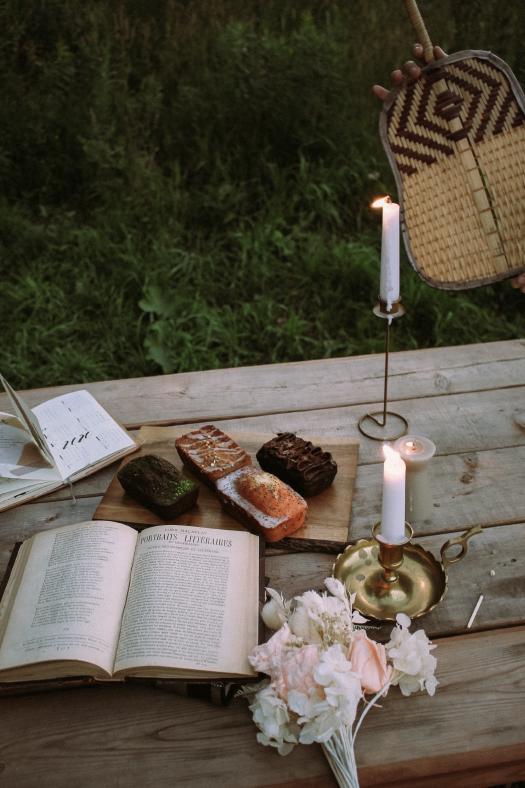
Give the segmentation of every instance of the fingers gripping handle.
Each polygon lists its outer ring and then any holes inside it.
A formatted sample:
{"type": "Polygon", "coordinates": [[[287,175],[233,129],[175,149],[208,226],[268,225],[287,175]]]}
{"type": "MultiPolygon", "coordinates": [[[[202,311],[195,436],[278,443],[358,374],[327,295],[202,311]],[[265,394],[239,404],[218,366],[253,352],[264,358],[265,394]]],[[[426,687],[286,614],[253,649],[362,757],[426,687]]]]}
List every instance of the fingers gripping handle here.
{"type": "Polygon", "coordinates": [[[431,63],[434,59],[433,45],[416,2],[416,0],[404,0],[406,10],[416,34],[417,40],[423,45],[425,62],[431,63]]]}

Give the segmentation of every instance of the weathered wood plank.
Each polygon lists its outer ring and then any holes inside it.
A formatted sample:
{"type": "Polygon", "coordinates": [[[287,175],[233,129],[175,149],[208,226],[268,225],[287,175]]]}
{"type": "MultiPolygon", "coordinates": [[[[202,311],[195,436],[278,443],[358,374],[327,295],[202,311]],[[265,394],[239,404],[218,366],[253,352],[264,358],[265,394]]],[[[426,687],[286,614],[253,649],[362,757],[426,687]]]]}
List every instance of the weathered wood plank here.
{"type": "MultiPolygon", "coordinates": [[[[1,751],[4,783],[13,788],[82,788],[95,785],[145,788],[189,784],[198,788],[217,786],[327,786],[336,785],[318,746],[301,747],[285,758],[257,744],[246,701],[238,699],[226,710],[140,686],[66,691],[1,700],[3,727],[1,751]]],[[[525,733],[521,719],[525,696],[525,627],[439,640],[437,649],[439,686],[434,699],[422,694],[404,698],[393,688],[380,709],[372,710],[359,734],[356,749],[362,786],[392,788],[445,785],[481,787],[525,776],[525,733]]]]}
{"type": "MultiPolygon", "coordinates": [[[[32,406],[59,394],[84,387],[88,389],[113,416],[129,426],[139,426],[146,423],[181,423],[271,413],[338,407],[350,404],[376,403],[382,398],[383,354],[189,373],[57,387],[21,392],[24,399],[32,406]]],[[[391,353],[389,390],[392,400],[439,396],[445,393],[489,390],[500,386],[503,380],[507,386],[525,385],[525,340],[510,341],[391,353]]],[[[6,395],[0,395],[0,410],[9,410],[6,395]]]]}
{"type": "MultiPolygon", "coordinates": [[[[475,452],[499,448],[525,445],[525,428],[520,425],[520,415],[525,405],[525,386],[475,393],[454,394],[426,399],[415,398],[401,402],[391,401],[391,410],[397,410],[408,418],[410,432],[425,435],[435,442],[438,455],[475,452]]],[[[306,438],[309,434],[354,437],[360,438],[359,465],[382,461],[382,444],[361,436],[357,427],[358,419],[369,409],[359,405],[350,407],[287,413],[277,413],[261,416],[244,418],[241,423],[235,419],[221,421],[221,427],[226,433],[229,429],[277,432],[282,431],[294,431],[306,438]]]]}
{"type": "MultiPolygon", "coordinates": [[[[519,567],[525,563],[525,523],[502,527],[485,528],[481,534],[475,536],[469,541],[467,554],[461,562],[449,566],[447,570],[449,582],[447,593],[435,610],[422,618],[420,622],[431,637],[466,633],[466,625],[480,594],[485,595],[471,631],[525,624],[525,576],[519,567]]],[[[322,590],[324,578],[331,575],[335,556],[328,554],[297,554],[266,557],[265,570],[268,585],[284,593],[288,599],[309,589],[322,590]]],[[[439,558],[441,547],[450,535],[421,537],[414,540],[439,558]]],[[[388,626],[382,630],[382,635],[391,630],[388,626]]]]}
{"type": "MultiPolygon", "coordinates": [[[[525,518],[525,496],[520,492],[524,479],[525,457],[525,445],[514,448],[470,452],[452,455],[435,457],[429,466],[429,484],[432,490],[433,508],[431,517],[426,523],[418,523],[415,529],[417,534],[441,533],[468,527],[475,524],[492,525],[517,522],[525,518]]],[[[352,511],[351,539],[367,537],[372,526],[381,518],[382,468],[378,463],[359,467],[356,482],[352,511]]]]}

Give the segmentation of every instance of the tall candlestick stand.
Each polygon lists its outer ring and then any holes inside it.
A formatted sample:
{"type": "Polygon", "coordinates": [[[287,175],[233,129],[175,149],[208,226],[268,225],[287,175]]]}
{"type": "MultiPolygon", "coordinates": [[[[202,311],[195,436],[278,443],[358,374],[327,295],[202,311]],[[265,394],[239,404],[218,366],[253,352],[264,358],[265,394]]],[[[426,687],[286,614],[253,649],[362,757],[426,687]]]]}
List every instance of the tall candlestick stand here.
{"type": "Polygon", "coordinates": [[[401,317],[406,311],[399,300],[393,303],[389,312],[385,301],[380,300],[373,310],[374,314],[385,320],[385,352],[384,375],[384,388],[383,407],[382,411],[376,411],[363,415],[358,422],[358,429],[365,436],[373,440],[382,441],[388,441],[395,440],[408,432],[408,422],[405,417],[387,409],[388,397],[389,357],[390,327],[393,319],[401,317]]]}

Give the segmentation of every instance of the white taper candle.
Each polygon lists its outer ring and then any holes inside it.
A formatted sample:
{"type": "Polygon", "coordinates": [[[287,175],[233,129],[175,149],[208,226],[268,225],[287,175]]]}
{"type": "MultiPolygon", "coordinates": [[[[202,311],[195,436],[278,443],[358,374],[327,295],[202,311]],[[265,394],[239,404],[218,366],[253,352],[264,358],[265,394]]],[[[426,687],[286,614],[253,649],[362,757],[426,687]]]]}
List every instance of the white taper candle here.
{"type": "Polygon", "coordinates": [[[400,455],[389,446],[384,444],[383,449],[385,459],[383,470],[383,489],[381,523],[381,536],[391,544],[399,543],[405,538],[405,484],[406,466],[400,455]]]}
{"type": "Polygon", "coordinates": [[[391,311],[393,303],[399,300],[400,294],[399,251],[400,246],[399,237],[399,205],[391,200],[390,196],[373,201],[372,207],[382,208],[382,236],[380,282],[379,296],[381,301],[386,302],[387,312],[391,311]]]}

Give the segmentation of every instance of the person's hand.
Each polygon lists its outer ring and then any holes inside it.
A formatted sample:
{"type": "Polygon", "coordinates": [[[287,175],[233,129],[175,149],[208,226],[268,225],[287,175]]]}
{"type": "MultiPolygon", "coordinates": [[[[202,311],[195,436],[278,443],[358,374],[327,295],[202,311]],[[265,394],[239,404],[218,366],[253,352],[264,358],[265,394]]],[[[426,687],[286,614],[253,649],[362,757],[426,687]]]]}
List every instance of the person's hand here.
{"type": "MultiPolygon", "coordinates": [[[[392,87],[400,86],[404,81],[414,81],[419,79],[424,63],[424,52],[422,44],[416,43],[413,48],[414,57],[421,63],[410,60],[406,61],[401,68],[395,69],[391,74],[392,87]]],[[[389,90],[380,85],[376,84],[372,88],[374,94],[382,101],[388,96],[389,90]]],[[[436,60],[447,56],[442,48],[438,46],[434,46],[434,56],[436,60]]]]}
{"type": "Polygon", "coordinates": [[[513,288],[518,289],[525,294],[525,273],[522,273],[511,280],[511,284],[513,288]]]}
{"type": "MultiPolygon", "coordinates": [[[[416,81],[421,76],[422,66],[413,60],[408,60],[403,64],[402,68],[395,69],[391,74],[391,82],[393,87],[399,86],[406,81],[416,81]]],[[[525,294],[525,273],[515,276],[511,281],[511,286],[525,294]]],[[[376,84],[371,88],[375,96],[382,101],[386,99],[390,90],[380,85],[376,84]]],[[[416,43],[413,48],[414,57],[424,65],[424,52],[422,44],[416,43]]],[[[434,46],[434,57],[436,60],[447,56],[442,48],[438,46],[434,46]]]]}

